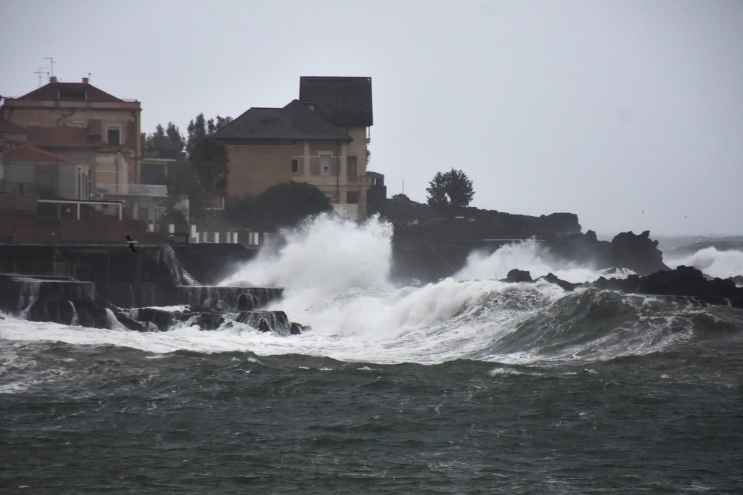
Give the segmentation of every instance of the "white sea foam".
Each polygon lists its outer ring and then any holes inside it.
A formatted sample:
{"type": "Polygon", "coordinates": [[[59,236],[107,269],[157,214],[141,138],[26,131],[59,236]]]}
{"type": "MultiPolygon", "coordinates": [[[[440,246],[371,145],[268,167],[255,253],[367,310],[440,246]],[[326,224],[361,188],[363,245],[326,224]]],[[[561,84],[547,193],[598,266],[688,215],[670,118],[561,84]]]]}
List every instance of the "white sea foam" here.
{"type": "MultiPolygon", "coordinates": [[[[574,283],[593,281],[602,275],[606,275],[606,271],[601,271],[590,266],[564,262],[555,258],[535,240],[527,240],[522,242],[504,246],[492,253],[474,252],[469,255],[466,266],[454,277],[460,280],[466,280],[482,278],[504,278],[510,270],[516,268],[529,271],[534,279],[552,273],[564,280],[574,283]]],[[[610,275],[614,277],[623,278],[633,272],[626,270],[622,270],[610,275]]]]}
{"type": "Polygon", "coordinates": [[[260,332],[248,325],[232,322],[215,331],[203,331],[188,322],[166,332],[142,333],[122,330],[112,318],[110,330],[30,322],[10,317],[0,323],[0,338],[19,340],[56,340],[77,344],[112,344],[161,353],[184,349],[200,352],[251,351],[261,355],[294,353],[329,357],[343,360],[387,363],[406,362],[433,363],[465,358],[515,363],[531,361],[540,357],[534,350],[526,349],[504,355],[491,352],[494,342],[513,332],[523,323],[565,296],[565,292],[557,286],[542,281],[532,284],[508,284],[500,281],[511,268],[525,269],[538,276],[551,272],[572,281],[593,280],[601,273],[588,267],[560,264],[533,240],[504,247],[492,254],[472,254],[465,268],[453,277],[419,287],[397,287],[388,280],[391,258],[391,226],[376,219],[360,224],[322,216],[287,235],[288,243],[277,252],[265,251],[226,280],[223,284],[272,285],[285,287],[284,298],[268,308],[285,310],[291,319],[311,326],[311,330],[297,336],[286,337],[260,332]]]}
{"type": "Polygon", "coordinates": [[[737,250],[719,250],[714,247],[708,247],[684,256],[672,256],[665,260],[666,264],[673,268],[680,265],[692,266],[697,268],[706,274],[715,277],[725,278],[739,275],[743,275],[743,251],[737,250]]]}

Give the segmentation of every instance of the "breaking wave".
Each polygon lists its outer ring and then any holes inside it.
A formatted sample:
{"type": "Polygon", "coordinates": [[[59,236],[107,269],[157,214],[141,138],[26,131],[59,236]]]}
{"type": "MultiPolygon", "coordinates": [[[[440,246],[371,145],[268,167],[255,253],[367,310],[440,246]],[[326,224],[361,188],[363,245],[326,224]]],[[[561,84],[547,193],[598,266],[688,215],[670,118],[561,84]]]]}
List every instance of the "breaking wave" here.
{"type": "Polygon", "coordinates": [[[593,280],[603,273],[590,267],[561,264],[534,240],[510,245],[491,253],[472,253],[465,267],[452,277],[422,286],[398,286],[389,280],[391,262],[391,226],[375,218],[361,225],[322,215],[286,235],[287,243],[278,249],[268,249],[222,283],[226,284],[284,286],[284,298],[268,308],[285,310],[292,320],[311,326],[311,330],[296,336],[286,337],[260,332],[249,326],[232,321],[215,331],[205,332],[186,323],[165,332],[142,333],[27,322],[8,317],[0,325],[0,337],[15,340],[59,340],[75,344],[109,344],[132,347],[159,354],[183,349],[201,352],[250,351],[260,355],[299,354],[329,357],[342,360],[384,363],[413,362],[431,364],[460,359],[513,363],[556,360],[601,360],[658,352],[689,341],[710,329],[742,329],[741,312],[727,308],[702,308],[680,299],[630,295],[585,288],[567,294],[558,286],[541,281],[534,283],[507,283],[500,281],[511,268],[527,269],[536,277],[550,272],[574,282],[593,280]]]}
{"type": "Polygon", "coordinates": [[[707,247],[688,255],[671,257],[665,263],[673,268],[680,265],[692,266],[700,270],[710,276],[724,278],[743,275],[743,251],[735,250],[719,250],[714,247],[707,247]]]}

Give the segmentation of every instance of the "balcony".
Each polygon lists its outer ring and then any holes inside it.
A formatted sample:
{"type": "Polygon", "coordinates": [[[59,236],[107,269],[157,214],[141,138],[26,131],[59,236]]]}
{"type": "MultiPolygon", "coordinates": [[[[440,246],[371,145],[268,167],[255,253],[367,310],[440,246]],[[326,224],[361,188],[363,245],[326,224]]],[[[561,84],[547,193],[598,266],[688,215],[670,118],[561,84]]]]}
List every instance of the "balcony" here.
{"type": "Polygon", "coordinates": [[[102,184],[100,183],[95,185],[97,191],[106,195],[119,196],[130,196],[149,197],[164,198],[168,196],[167,185],[141,184],[102,184]]]}

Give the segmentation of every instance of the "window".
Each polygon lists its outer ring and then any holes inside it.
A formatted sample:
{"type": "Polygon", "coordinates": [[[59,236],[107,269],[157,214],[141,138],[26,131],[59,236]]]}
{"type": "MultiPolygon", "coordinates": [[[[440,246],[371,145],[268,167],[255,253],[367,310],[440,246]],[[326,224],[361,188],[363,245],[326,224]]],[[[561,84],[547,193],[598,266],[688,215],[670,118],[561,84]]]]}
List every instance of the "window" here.
{"type": "Polygon", "coordinates": [[[347,174],[350,179],[354,179],[358,177],[358,162],[356,156],[347,156],[347,174]]]}
{"type": "Polygon", "coordinates": [[[328,156],[324,156],[320,158],[321,168],[321,175],[331,175],[331,158],[328,156]]]}
{"type": "Polygon", "coordinates": [[[360,195],[359,191],[348,191],[347,194],[347,203],[352,204],[357,204],[359,203],[360,195]]]}
{"type": "Polygon", "coordinates": [[[121,139],[120,132],[121,132],[119,128],[107,128],[107,143],[111,145],[115,145],[117,146],[121,144],[121,139]]]}
{"type": "Polygon", "coordinates": [[[292,159],[291,164],[291,168],[292,174],[299,174],[300,172],[300,167],[299,160],[297,159],[292,159]]]}

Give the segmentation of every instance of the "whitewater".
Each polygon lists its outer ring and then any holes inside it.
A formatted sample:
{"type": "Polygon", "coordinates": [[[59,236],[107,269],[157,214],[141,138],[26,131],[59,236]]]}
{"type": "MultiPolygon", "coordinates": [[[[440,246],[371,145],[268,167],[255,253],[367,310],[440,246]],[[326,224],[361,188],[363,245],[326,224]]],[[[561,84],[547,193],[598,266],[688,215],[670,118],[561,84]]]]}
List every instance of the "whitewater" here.
{"type": "Polygon", "coordinates": [[[692,266],[713,277],[727,278],[737,276],[743,276],[743,251],[731,249],[725,250],[720,250],[712,246],[700,249],[690,254],[671,256],[664,260],[668,266],[674,268],[679,265],[692,266]]]}
{"type": "Polygon", "coordinates": [[[573,282],[592,280],[604,273],[592,266],[562,263],[533,240],[503,247],[492,253],[473,252],[459,274],[428,284],[395,280],[390,226],[376,218],[360,224],[322,215],[287,233],[285,243],[267,247],[224,281],[223,285],[282,286],[285,295],[270,307],[286,311],[290,319],[312,327],[299,335],[282,336],[257,330],[230,317],[214,332],[184,322],[162,333],[125,330],[110,313],[109,329],[31,322],[16,315],[0,315],[0,466],[1,493],[443,493],[742,493],[743,423],[740,392],[743,386],[743,310],[695,304],[683,298],[648,296],[587,288],[567,292],[549,282],[509,283],[501,281],[512,268],[528,269],[535,278],[550,272],[573,282]]]}
{"type": "MultiPolygon", "coordinates": [[[[166,353],[183,350],[207,353],[249,351],[259,355],[303,354],[347,361],[432,364],[461,359],[521,364],[547,360],[582,359],[604,359],[655,352],[691,339],[700,318],[707,317],[703,309],[685,303],[655,297],[624,295],[587,288],[568,294],[555,285],[541,281],[531,284],[501,282],[511,268],[528,269],[534,278],[551,273],[571,282],[591,281],[606,273],[589,266],[560,262],[533,240],[505,246],[492,253],[473,252],[462,270],[453,276],[432,284],[403,284],[391,279],[392,227],[375,217],[362,224],[322,215],[285,234],[286,244],[267,247],[221,284],[284,287],[284,298],[267,308],[286,311],[291,319],[312,327],[302,335],[289,337],[260,332],[250,326],[230,320],[217,330],[208,332],[184,323],[166,332],[137,333],[115,325],[112,330],[27,321],[7,314],[0,322],[0,338],[21,341],[56,341],[79,345],[111,345],[129,347],[153,353],[166,353]]],[[[701,264],[713,274],[736,268],[734,255],[708,252],[693,255],[688,264],[701,264]]],[[[628,276],[626,271],[611,276],[628,276]]]]}

